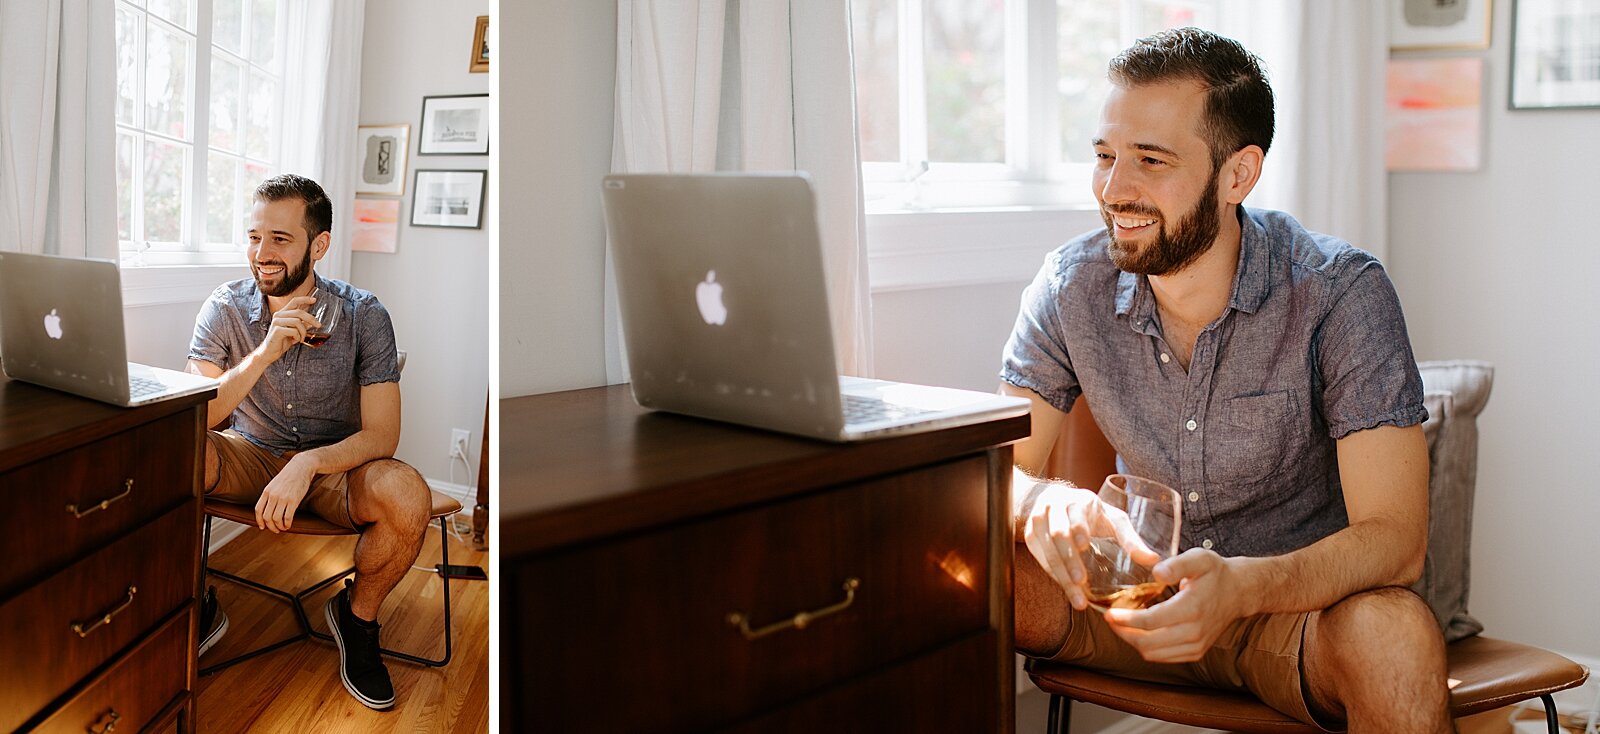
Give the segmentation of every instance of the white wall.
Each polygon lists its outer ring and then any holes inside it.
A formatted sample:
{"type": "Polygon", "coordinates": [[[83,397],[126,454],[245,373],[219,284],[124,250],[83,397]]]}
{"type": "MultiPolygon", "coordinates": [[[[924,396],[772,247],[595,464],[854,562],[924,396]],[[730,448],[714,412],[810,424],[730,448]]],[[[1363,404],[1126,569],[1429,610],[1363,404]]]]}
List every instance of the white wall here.
{"type": "Polygon", "coordinates": [[[507,163],[501,171],[500,290],[500,397],[510,397],[604,384],[603,277],[605,240],[598,181],[610,170],[616,41],[616,5],[610,1],[550,3],[503,2],[499,7],[500,37],[518,39],[494,50],[499,76],[502,128],[531,133],[503,136],[499,156],[507,163]]]}
{"type": "Polygon", "coordinates": [[[1593,221],[1600,202],[1600,110],[1507,111],[1511,2],[1494,3],[1493,42],[1485,57],[1484,121],[1485,153],[1482,170],[1470,173],[1398,173],[1390,175],[1390,270],[1399,290],[1418,357],[1488,359],[1496,365],[1496,385],[1481,420],[1479,476],[1473,529],[1471,611],[1486,624],[1487,634],[1600,658],[1600,502],[1596,493],[1600,464],[1595,417],[1600,409],[1600,230],[1593,221]]]}
{"type": "MultiPolygon", "coordinates": [[[[410,353],[402,379],[404,427],[397,456],[437,483],[451,481],[452,463],[447,454],[452,427],[471,430],[471,473],[455,461],[453,481],[460,486],[475,483],[488,386],[490,225],[497,213],[485,206],[483,229],[448,229],[409,226],[408,222],[417,168],[489,170],[492,156],[417,156],[423,96],[489,93],[490,74],[467,72],[476,16],[489,14],[489,0],[443,3],[432,0],[377,0],[367,3],[363,41],[360,117],[361,124],[410,123],[411,146],[396,254],[353,253],[350,282],[375,293],[391,312],[399,347],[410,353]]],[[[491,151],[501,143],[502,125],[491,133],[491,151]]],[[[343,224],[350,213],[339,214],[343,224]]]]}

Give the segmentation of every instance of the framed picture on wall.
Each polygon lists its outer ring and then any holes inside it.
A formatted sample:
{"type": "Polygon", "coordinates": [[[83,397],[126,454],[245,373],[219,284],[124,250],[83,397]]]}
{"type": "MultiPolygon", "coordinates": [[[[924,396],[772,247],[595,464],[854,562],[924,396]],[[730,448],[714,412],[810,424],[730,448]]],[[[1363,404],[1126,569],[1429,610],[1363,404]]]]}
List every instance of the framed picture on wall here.
{"type": "Polygon", "coordinates": [[[357,151],[359,158],[358,179],[355,194],[404,195],[410,124],[392,124],[388,125],[358,125],[357,151]]]}
{"type": "Polygon", "coordinates": [[[490,122],[489,95],[485,94],[436,96],[424,97],[419,148],[419,155],[487,155],[489,151],[490,122]]]}
{"type": "Polygon", "coordinates": [[[1517,109],[1600,108],[1600,0],[1581,0],[1577,2],[1558,0],[1514,0],[1512,16],[1511,75],[1509,108],[1517,109]]]}
{"type": "Polygon", "coordinates": [[[488,38],[489,15],[477,16],[471,56],[469,64],[469,73],[485,73],[489,71],[490,61],[488,38]]]}
{"type": "Polygon", "coordinates": [[[1388,0],[1390,7],[1390,50],[1459,49],[1481,49],[1490,46],[1491,0],[1388,0]]]}
{"type": "Polygon", "coordinates": [[[483,203],[486,191],[487,175],[486,170],[417,170],[411,216],[411,225],[418,226],[464,228],[481,228],[483,203]]]}
{"type": "Polygon", "coordinates": [[[359,252],[395,253],[397,249],[398,229],[401,199],[375,199],[357,197],[353,209],[354,226],[350,240],[351,250],[359,252]]]}

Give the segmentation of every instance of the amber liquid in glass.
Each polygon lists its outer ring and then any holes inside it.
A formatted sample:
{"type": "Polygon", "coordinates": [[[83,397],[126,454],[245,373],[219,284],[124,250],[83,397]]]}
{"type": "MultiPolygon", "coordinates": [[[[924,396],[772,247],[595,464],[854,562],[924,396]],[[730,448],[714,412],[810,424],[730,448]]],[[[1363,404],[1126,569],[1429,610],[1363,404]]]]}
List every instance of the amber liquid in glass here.
{"type": "Polygon", "coordinates": [[[1149,607],[1158,601],[1168,587],[1163,583],[1152,581],[1121,588],[1109,594],[1090,594],[1088,598],[1090,605],[1102,609],[1141,609],[1149,607]]]}

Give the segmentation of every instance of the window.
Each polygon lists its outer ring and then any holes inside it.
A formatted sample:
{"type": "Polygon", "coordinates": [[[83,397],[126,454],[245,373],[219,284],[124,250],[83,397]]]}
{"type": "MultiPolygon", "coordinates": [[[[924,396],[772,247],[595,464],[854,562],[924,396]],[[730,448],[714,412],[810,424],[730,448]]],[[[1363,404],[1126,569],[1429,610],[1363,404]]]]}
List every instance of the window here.
{"type": "Polygon", "coordinates": [[[854,0],[852,12],[861,150],[869,211],[1012,206],[1054,206],[1087,203],[1092,150],[1089,143],[1106,89],[1105,68],[1110,58],[1137,38],[1167,27],[1216,25],[1216,0],[854,0]]]}
{"type": "Polygon", "coordinates": [[[285,44],[282,0],[116,0],[117,75],[116,142],[118,233],[125,265],[234,264],[243,249],[245,222],[255,184],[278,171],[285,44]]]}

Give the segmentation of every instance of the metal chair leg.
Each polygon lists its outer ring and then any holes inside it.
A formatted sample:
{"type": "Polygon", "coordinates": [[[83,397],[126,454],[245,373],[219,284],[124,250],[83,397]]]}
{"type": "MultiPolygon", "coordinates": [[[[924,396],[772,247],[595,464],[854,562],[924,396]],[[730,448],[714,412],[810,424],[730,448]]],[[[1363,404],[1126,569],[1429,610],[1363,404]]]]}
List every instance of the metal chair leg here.
{"type": "MultiPolygon", "coordinates": [[[[444,586],[443,601],[444,606],[443,613],[445,636],[445,651],[443,657],[438,659],[430,659],[407,653],[380,647],[380,653],[395,658],[432,667],[445,667],[453,656],[449,578],[442,567],[448,565],[448,538],[445,522],[448,518],[442,516],[438,520],[440,531],[442,560],[436,570],[444,586]]],[[[304,598],[314,593],[329,583],[344,578],[354,571],[353,567],[346,572],[322,582],[296,595],[294,602],[297,614],[304,618],[306,615],[303,604],[304,598]]],[[[307,635],[328,642],[335,641],[331,634],[318,631],[307,624],[307,635]]]]}
{"type": "MultiPolygon", "coordinates": [[[[204,676],[303,640],[314,638],[329,642],[334,642],[333,635],[315,630],[305,609],[305,599],[354,573],[354,566],[326,578],[296,593],[289,592],[229,573],[209,568],[209,538],[212,518],[207,516],[204,538],[203,563],[205,573],[239,584],[286,602],[294,613],[300,632],[294,635],[200,669],[199,674],[204,676]]],[[[444,585],[443,604],[443,615],[445,631],[445,650],[442,658],[431,659],[380,647],[380,654],[432,667],[445,667],[453,655],[449,578],[442,567],[448,565],[448,538],[445,522],[448,518],[442,517],[438,520],[440,529],[442,562],[436,569],[444,585]]]]}
{"type": "Polygon", "coordinates": [[[1048,734],[1070,734],[1070,716],[1072,700],[1057,694],[1051,694],[1048,715],[1047,730],[1048,734]]]}
{"type": "Polygon", "coordinates": [[[1540,696],[1544,709],[1546,717],[1548,734],[1562,734],[1558,719],[1559,719],[1557,709],[1553,697],[1549,694],[1545,694],[1540,696]]]}

